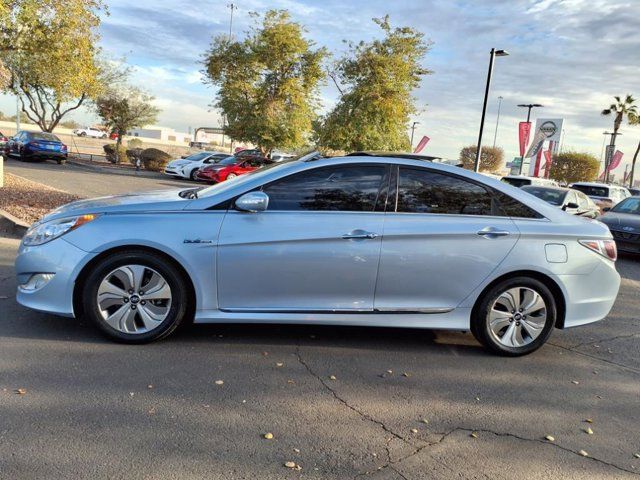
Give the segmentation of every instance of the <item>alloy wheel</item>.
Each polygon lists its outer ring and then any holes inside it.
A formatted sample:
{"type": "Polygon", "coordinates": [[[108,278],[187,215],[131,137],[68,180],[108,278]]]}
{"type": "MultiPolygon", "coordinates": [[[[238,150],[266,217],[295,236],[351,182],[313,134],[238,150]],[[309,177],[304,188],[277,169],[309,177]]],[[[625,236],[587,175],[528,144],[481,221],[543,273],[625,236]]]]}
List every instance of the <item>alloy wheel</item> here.
{"type": "Polygon", "coordinates": [[[171,288],[165,278],[154,269],[141,265],[124,265],[110,272],[100,283],[97,294],[97,303],[100,314],[105,323],[117,331],[130,334],[140,334],[149,332],[160,326],[169,314],[171,308],[172,296],[171,288]]]}
{"type": "Polygon", "coordinates": [[[547,316],[547,306],[542,296],[532,288],[524,287],[515,287],[502,292],[495,300],[488,314],[488,322],[491,335],[502,345],[513,348],[517,348],[530,344],[540,335],[545,327],[547,316]]]}

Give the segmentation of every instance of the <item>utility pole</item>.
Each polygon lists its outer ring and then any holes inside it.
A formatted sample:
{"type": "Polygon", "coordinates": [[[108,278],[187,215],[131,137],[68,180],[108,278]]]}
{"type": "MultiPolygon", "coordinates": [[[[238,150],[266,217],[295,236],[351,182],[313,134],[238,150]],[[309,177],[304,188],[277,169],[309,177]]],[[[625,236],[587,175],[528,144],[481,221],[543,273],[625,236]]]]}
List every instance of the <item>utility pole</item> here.
{"type": "Polygon", "coordinates": [[[413,152],[414,138],[414,136],[415,126],[421,122],[415,121],[414,121],[412,125],[411,132],[411,141],[410,139],[411,145],[411,152],[409,153],[413,152]]]}
{"type": "MultiPolygon", "coordinates": [[[[239,8],[234,3],[230,3],[226,7],[230,9],[230,17],[229,32],[228,41],[230,44],[232,40],[232,36],[233,16],[234,10],[236,10],[239,8]]],[[[226,146],[225,145],[225,136],[224,132],[226,125],[226,117],[223,113],[222,120],[222,147],[226,146]]]]}
{"type": "Polygon", "coordinates": [[[503,99],[502,95],[498,97],[499,101],[498,110],[497,115],[495,131],[494,133],[493,148],[495,148],[496,144],[497,135],[499,123],[501,108],[501,104],[503,99]]]}

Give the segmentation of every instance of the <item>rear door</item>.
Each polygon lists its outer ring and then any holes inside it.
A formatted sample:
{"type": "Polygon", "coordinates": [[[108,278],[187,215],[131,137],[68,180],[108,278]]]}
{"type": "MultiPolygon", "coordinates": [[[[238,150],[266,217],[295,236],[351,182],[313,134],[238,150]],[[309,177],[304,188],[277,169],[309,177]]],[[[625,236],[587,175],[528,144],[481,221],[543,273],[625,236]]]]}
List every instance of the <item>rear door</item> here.
{"type": "Polygon", "coordinates": [[[517,241],[519,233],[514,222],[503,214],[497,202],[488,189],[464,178],[423,168],[399,166],[397,177],[397,198],[395,208],[388,207],[386,215],[379,272],[375,297],[375,309],[383,311],[418,311],[435,312],[454,308],[490,274],[508,254],[517,241]]]}
{"type": "Polygon", "coordinates": [[[383,164],[368,165],[359,164],[321,167],[291,175],[265,186],[263,190],[269,197],[268,210],[257,213],[240,212],[230,209],[225,218],[220,234],[217,267],[219,305],[221,309],[231,311],[294,312],[359,312],[372,310],[380,252],[389,167],[383,164]]]}

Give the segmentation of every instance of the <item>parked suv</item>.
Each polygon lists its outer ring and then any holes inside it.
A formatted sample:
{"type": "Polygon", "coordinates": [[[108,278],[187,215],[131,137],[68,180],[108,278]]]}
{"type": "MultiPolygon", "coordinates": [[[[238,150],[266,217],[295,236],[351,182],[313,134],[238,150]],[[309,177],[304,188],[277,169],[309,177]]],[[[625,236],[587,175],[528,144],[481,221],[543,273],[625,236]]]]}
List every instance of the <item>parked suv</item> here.
{"type": "Polygon", "coordinates": [[[632,195],[627,188],[615,185],[610,185],[602,183],[590,182],[576,182],[569,186],[572,188],[581,191],[593,199],[600,209],[611,208],[623,200],[632,195]]]}
{"type": "Polygon", "coordinates": [[[100,138],[104,139],[108,137],[107,133],[101,130],[94,127],[85,127],[87,128],[77,129],[73,130],[73,133],[78,136],[85,137],[100,138]]]}
{"type": "Polygon", "coordinates": [[[62,143],[60,139],[52,133],[44,132],[20,131],[7,142],[5,149],[6,155],[20,159],[22,161],[34,160],[39,161],[50,159],[56,160],[60,164],[65,163],[68,155],[68,150],[66,145],[62,143]]]}

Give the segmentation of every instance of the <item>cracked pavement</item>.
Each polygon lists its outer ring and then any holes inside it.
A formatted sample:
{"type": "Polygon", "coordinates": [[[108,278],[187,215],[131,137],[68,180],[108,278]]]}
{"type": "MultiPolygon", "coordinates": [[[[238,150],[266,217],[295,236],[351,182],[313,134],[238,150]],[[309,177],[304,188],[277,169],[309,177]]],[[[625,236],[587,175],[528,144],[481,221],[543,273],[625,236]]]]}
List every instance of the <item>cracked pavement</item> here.
{"type": "Polygon", "coordinates": [[[487,355],[468,333],[307,326],[223,325],[191,326],[166,341],[144,346],[125,346],[108,342],[84,322],[28,311],[14,301],[13,263],[18,241],[0,238],[0,375],[0,478],[245,479],[323,478],[340,479],[446,479],[639,478],[640,468],[640,439],[638,415],[640,402],[640,258],[624,257],[617,264],[624,279],[616,307],[605,321],[571,330],[554,332],[548,345],[528,357],[510,359],[487,355]],[[302,466],[301,471],[283,467],[288,460],[302,466]],[[274,433],[272,441],[262,438],[266,432],[274,433]],[[13,392],[20,388],[27,390],[22,396],[13,392]]]}

